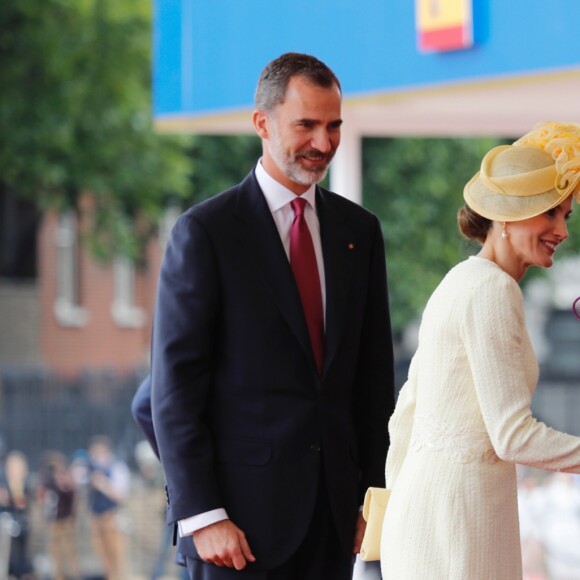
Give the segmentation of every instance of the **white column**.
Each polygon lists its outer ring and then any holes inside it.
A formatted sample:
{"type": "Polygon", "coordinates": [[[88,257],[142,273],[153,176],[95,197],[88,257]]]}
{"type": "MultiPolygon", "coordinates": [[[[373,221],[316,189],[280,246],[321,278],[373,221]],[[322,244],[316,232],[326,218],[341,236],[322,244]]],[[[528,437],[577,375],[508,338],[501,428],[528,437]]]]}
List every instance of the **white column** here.
{"type": "Polygon", "coordinates": [[[348,130],[344,125],[341,129],[341,142],[330,168],[330,189],[335,192],[359,204],[362,204],[362,150],[361,135],[351,126],[348,130]]]}

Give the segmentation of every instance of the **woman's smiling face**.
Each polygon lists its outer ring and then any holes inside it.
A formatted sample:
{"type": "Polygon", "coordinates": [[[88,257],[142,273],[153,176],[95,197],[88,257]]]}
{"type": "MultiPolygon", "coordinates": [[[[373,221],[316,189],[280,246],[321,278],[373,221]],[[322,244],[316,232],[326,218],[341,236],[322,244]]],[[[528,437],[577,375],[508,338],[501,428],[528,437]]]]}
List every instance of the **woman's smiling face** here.
{"type": "Polygon", "coordinates": [[[508,222],[507,226],[508,238],[514,259],[525,269],[530,266],[538,266],[546,268],[552,266],[554,253],[559,244],[568,237],[567,222],[571,214],[573,197],[571,195],[559,205],[535,217],[516,222],[508,222]]]}

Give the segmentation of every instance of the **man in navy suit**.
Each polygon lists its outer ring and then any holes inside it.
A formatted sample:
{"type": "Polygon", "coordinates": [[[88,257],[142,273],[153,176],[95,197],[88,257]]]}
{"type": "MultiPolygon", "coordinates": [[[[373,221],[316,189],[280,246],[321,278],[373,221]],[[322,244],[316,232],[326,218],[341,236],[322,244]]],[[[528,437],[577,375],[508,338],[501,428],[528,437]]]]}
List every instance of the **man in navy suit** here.
{"type": "Polygon", "coordinates": [[[155,435],[164,469],[168,493],[168,523],[176,523],[191,579],[345,580],[352,575],[353,554],[358,552],[365,527],[359,509],[368,486],[384,486],[384,466],[388,443],[387,423],[394,405],[392,349],[383,240],[378,219],[365,209],[319,186],[340,142],[341,88],[338,79],[324,63],[309,55],[287,53],[269,63],[261,74],[255,97],[254,126],[263,143],[263,153],[255,168],[240,184],[184,212],[174,227],[161,268],[152,340],[152,407],[155,435]],[[322,339],[310,334],[311,320],[290,261],[295,198],[306,200],[303,210],[316,263],[307,293],[315,288],[321,302],[322,339]]]}

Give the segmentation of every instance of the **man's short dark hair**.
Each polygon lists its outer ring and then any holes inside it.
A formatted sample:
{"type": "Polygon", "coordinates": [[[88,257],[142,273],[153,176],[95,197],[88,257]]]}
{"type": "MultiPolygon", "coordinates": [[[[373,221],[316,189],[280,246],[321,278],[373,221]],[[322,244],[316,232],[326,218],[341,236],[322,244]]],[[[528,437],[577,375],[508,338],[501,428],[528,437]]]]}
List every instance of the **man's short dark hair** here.
{"type": "Polygon", "coordinates": [[[314,84],[321,87],[328,88],[336,85],[341,92],[340,82],[332,70],[320,60],[311,55],[291,52],[282,55],[269,63],[262,72],[255,93],[255,105],[257,109],[265,111],[272,111],[275,107],[284,102],[288,84],[293,77],[300,76],[305,77],[314,84]]]}

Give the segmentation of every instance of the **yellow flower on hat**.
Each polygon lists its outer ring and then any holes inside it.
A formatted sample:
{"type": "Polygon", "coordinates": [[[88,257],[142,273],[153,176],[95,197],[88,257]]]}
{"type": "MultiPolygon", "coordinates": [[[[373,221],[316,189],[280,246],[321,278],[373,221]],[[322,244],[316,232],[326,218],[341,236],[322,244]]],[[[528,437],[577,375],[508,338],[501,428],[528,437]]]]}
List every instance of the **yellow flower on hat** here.
{"type": "Polygon", "coordinates": [[[534,146],[542,149],[549,153],[555,161],[557,176],[556,188],[564,194],[574,190],[574,195],[577,201],[580,202],[580,157],[580,125],[573,123],[544,122],[540,124],[516,141],[514,145],[521,145],[534,146]]]}

